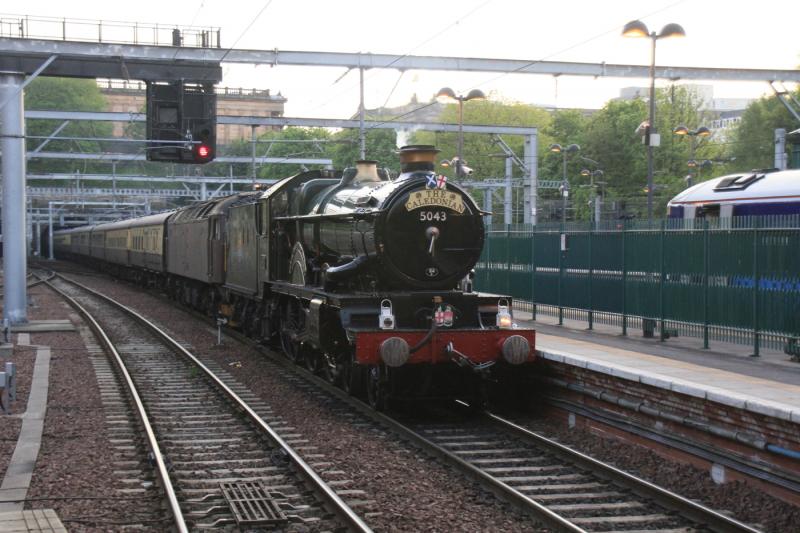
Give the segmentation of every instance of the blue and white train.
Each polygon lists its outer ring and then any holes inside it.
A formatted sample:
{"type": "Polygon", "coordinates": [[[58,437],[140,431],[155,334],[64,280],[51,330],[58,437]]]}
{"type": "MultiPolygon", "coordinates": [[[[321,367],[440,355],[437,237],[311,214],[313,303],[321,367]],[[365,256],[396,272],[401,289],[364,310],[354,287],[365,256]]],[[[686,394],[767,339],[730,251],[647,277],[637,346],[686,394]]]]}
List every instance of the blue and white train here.
{"type": "Polygon", "coordinates": [[[724,218],[739,216],[788,215],[800,214],[800,169],[780,171],[776,169],[766,169],[728,175],[703,182],[686,189],[673,198],[668,204],[668,217],[673,219],[724,218]]]}

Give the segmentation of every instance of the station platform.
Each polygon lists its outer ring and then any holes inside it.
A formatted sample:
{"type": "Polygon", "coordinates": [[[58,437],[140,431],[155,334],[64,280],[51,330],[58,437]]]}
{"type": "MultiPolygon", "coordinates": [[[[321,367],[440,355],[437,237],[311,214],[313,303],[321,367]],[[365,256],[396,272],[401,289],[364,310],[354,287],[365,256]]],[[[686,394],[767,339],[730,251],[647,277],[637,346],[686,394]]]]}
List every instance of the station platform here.
{"type": "Polygon", "coordinates": [[[0,533],[68,533],[66,529],[56,514],[52,509],[38,509],[32,510],[5,512],[0,512],[0,533]]]}
{"type": "Polygon", "coordinates": [[[621,336],[618,328],[596,325],[594,330],[588,331],[584,322],[566,320],[560,327],[555,318],[541,315],[533,322],[530,313],[515,311],[515,319],[520,327],[531,327],[537,329],[536,350],[543,359],[566,364],[711,401],[783,420],[800,423],[800,363],[791,360],[788,355],[772,350],[763,350],[760,357],[751,357],[752,349],[746,346],[712,342],[710,349],[703,349],[701,340],[694,338],[671,338],[665,341],[644,338],[632,332],[627,336],[621,336]]]}

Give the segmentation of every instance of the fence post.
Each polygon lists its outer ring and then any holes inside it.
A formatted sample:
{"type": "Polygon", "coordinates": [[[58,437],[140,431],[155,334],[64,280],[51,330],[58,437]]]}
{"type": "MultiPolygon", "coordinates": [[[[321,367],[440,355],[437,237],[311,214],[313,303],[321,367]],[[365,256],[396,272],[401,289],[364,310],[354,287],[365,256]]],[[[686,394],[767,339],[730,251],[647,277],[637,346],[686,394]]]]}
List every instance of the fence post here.
{"type": "Polygon", "coordinates": [[[588,329],[593,330],[593,258],[592,256],[593,250],[592,246],[593,242],[593,228],[594,222],[590,220],[589,225],[588,252],[589,260],[588,269],[589,281],[588,285],[589,297],[588,324],[588,329]]]}
{"type": "Polygon", "coordinates": [[[759,249],[759,233],[758,229],[759,221],[755,220],[753,226],[753,281],[754,281],[752,302],[753,310],[753,335],[754,351],[752,357],[760,357],[759,320],[759,294],[760,276],[758,255],[759,249]]]}
{"type": "Polygon", "coordinates": [[[704,234],[703,245],[703,349],[709,349],[709,286],[710,252],[709,227],[708,220],[703,218],[703,230],[704,234]]]}
{"type": "Polygon", "coordinates": [[[622,335],[627,336],[627,315],[626,311],[627,307],[626,300],[627,273],[626,258],[626,236],[627,230],[625,226],[625,222],[623,222],[622,231],[622,243],[621,247],[622,265],[622,288],[621,292],[622,296],[622,335]]]}
{"type": "Polygon", "coordinates": [[[660,243],[660,252],[659,256],[660,262],[659,304],[659,341],[665,341],[665,323],[664,298],[665,272],[665,260],[664,256],[665,244],[665,237],[666,229],[665,222],[662,218],[661,224],[660,243]]]}
{"type": "Polygon", "coordinates": [[[537,309],[535,297],[536,269],[536,261],[535,248],[536,228],[534,225],[532,229],[531,246],[531,264],[532,268],[531,277],[531,304],[532,320],[536,321],[536,313],[537,309]]]}
{"type": "Polygon", "coordinates": [[[510,242],[511,234],[511,225],[506,223],[506,266],[505,270],[506,274],[506,289],[505,293],[513,297],[511,293],[511,286],[510,282],[511,274],[511,240],[510,242]]]}
{"type": "Polygon", "coordinates": [[[485,241],[486,259],[485,268],[486,274],[485,278],[485,282],[487,287],[490,285],[489,281],[492,277],[491,236],[491,226],[486,227],[485,241]]]}
{"type": "Polygon", "coordinates": [[[561,231],[559,235],[558,252],[559,261],[558,268],[559,273],[557,289],[558,288],[557,294],[558,314],[558,325],[563,325],[562,289],[563,282],[564,258],[565,253],[563,243],[566,243],[565,226],[562,221],[561,227],[561,231]]]}

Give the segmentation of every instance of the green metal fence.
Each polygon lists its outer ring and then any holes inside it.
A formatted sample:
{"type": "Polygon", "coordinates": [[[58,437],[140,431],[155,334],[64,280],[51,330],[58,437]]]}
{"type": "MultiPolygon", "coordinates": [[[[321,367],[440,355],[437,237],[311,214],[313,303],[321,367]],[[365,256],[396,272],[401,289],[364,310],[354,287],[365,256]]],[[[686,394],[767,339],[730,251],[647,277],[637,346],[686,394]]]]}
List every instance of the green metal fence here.
{"type": "Polygon", "coordinates": [[[675,335],[700,337],[707,348],[710,340],[750,344],[757,356],[761,347],[782,349],[796,356],[800,350],[800,217],[740,217],[712,220],[610,221],[599,224],[579,223],[490,227],[483,254],[476,268],[475,286],[478,290],[514,296],[516,309],[556,316],[561,324],[565,318],[587,321],[590,329],[596,322],[619,326],[626,335],[629,328],[641,328],[645,335],[658,335],[662,340],[675,335]]]}

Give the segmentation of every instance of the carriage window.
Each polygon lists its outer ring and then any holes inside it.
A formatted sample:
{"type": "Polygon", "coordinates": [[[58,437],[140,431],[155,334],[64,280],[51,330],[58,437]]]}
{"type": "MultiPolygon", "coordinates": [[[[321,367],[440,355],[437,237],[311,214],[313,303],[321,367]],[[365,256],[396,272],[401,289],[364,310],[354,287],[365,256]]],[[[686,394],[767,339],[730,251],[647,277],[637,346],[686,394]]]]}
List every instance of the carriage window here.
{"type": "Polygon", "coordinates": [[[720,204],[710,204],[706,205],[698,206],[695,213],[695,218],[703,218],[710,219],[715,218],[715,219],[720,217],[720,204]]]}

